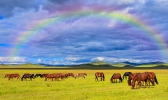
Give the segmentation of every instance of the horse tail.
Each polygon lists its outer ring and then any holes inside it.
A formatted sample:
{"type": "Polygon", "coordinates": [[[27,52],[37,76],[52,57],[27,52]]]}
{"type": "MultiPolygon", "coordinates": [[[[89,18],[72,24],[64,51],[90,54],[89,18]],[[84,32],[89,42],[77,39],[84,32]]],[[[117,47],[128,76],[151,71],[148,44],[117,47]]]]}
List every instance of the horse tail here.
{"type": "Polygon", "coordinates": [[[157,85],[158,85],[158,81],[156,77],[156,75],[154,78],[157,85]]]}
{"type": "Polygon", "coordinates": [[[103,81],[105,81],[105,75],[103,73],[103,81]]]}

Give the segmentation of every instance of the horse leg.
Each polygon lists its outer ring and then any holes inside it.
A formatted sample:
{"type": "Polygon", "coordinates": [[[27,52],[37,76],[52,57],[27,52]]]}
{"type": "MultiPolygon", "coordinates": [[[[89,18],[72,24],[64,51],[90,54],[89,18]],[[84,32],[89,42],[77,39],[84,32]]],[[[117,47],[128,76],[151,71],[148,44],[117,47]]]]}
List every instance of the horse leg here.
{"type": "Polygon", "coordinates": [[[148,80],[148,85],[149,83],[148,88],[150,88],[150,80],[148,80]]]}

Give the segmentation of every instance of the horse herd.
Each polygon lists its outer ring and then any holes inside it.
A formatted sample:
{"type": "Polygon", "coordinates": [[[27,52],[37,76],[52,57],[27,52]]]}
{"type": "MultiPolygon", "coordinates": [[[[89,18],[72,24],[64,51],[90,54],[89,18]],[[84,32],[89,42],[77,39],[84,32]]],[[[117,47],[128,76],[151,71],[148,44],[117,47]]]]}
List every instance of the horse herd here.
{"type": "Polygon", "coordinates": [[[73,73],[60,73],[46,74],[38,74],[40,73],[36,74],[32,74],[26,73],[22,75],[22,78],[18,73],[14,73],[12,74],[7,74],[3,77],[5,78],[9,78],[7,79],[10,80],[16,78],[19,80],[21,79],[21,81],[22,81],[26,80],[27,82],[27,78],[28,79],[32,81],[32,79],[34,79],[38,77],[43,78],[45,78],[45,81],[49,80],[53,80],[51,81],[56,80],[57,80],[57,81],[61,79],[61,80],[69,77],[74,77],[75,79],[81,77],[86,78],[84,77],[88,75],[85,73],[79,73],[74,75],[73,73]]]}
{"type": "MultiPolygon", "coordinates": [[[[140,88],[142,85],[145,89],[147,85],[149,88],[151,82],[154,87],[155,83],[158,85],[158,81],[156,77],[156,74],[153,72],[134,73],[130,72],[126,72],[122,75],[124,76],[122,78],[120,73],[115,73],[111,76],[110,81],[112,83],[117,83],[117,80],[119,80],[119,82],[122,82],[124,78],[126,79],[128,78],[127,82],[129,87],[130,85],[132,89],[136,88],[140,88]]],[[[72,77],[76,79],[77,78],[81,77],[85,78],[87,75],[87,73],[80,73],[76,74],[72,73],[61,73],[45,74],[32,74],[26,73],[22,75],[24,76],[20,77],[21,76],[17,73],[13,74],[7,74],[3,77],[5,78],[9,78],[7,79],[10,80],[14,78],[17,78],[19,81],[21,78],[21,81],[27,80],[28,77],[30,81],[31,80],[34,79],[38,77],[43,78],[45,78],[45,81],[50,80],[58,80],[56,81],[60,80],[70,77],[72,77]]],[[[99,77],[100,79],[100,81],[105,81],[105,76],[103,72],[96,72],[95,75],[95,81],[99,81],[99,77]]]]}

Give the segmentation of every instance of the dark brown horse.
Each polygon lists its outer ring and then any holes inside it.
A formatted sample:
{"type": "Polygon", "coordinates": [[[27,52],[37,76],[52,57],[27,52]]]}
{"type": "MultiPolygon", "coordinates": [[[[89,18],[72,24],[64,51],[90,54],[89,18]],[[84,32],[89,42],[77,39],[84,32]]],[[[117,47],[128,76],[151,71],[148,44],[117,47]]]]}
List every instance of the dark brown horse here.
{"type": "Polygon", "coordinates": [[[32,82],[33,77],[34,79],[34,74],[25,73],[22,77],[21,80],[22,82],[24,78],[27,82],[27,78],[29,78],[32,82]]]}
{"type": "Polygon", "coordinates": [[[79,78],[80,77],[85,78],[86,75],[87,77],[87,73],[79,73],[77,74],[76,74],[75,78],[79,78]]]}
{"type": "Polygon", "coordinates": [[[101,81],[105,81],[105,76],[103,72],[96,72],[95,75],[95,82],[97,80],[98,82],[98,77],[102,78],[101,79],[101,81]]]}
{"type": "Polygon", "coordinates": [[[146,84],[149,88],[150,86],[150,81],[151,79],[149,74],[147,73],[138,73],[134,76],[129,75],[131,76],[129,77],[132,77],[132,82],[131,83],[132,89],[134,89],[136,85],[136,88],[140,88],[142,82],[146,82],[145,83],[144,87],[146,87],[146,84]],[[137,84],[134,83],[138,82],[137,83],[137,84]]]}
{"type": "Polygon", "coordinates": [[[44,75],[42,74],[38,74],[40,73],[36,74],[35,73],[34,78],[41,77],[39,78],[44,78],[44,75]]]}
{"type": "Polygon", "coordinates": [[[114,73],[111,78],[111,80],[110,78],[111,83],[117,83],[117,79],[119,79],[119,82],[122,82],[121,74],[119,73],[114,73]]]}
{"type": "Polygon", "coordinates": [[[8,79],[9,80],[15,78],[20,79],[20,75],[17,73],[13,74],[8,75],[10,74],[7,75],[8,79]]]}

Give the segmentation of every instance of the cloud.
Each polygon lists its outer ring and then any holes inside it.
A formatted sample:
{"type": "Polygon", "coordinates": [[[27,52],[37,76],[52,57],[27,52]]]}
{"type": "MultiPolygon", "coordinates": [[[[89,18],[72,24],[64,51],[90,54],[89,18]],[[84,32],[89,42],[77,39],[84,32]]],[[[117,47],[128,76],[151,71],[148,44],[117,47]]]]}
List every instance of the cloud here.
{"type": "MultiPolygon", "coordinates": [[[[116,1],[110,0],[106,0],[106,2],[103,0],[77,0],[75,3],[74,0],[37,0],[29,1],[17,0],[13,1],[7,0],[2,0],[0,3],[0,41],[0,48],[2,52],[0,52],[0,56],[7,56],[17,41],[21,44],[17,47],[14,48],[19,51],[19,55],[34,62],[43,62],[59,64],[64,63],[72,63],[74,64],[96,60],[115,61],[126,61],[124,59],[142,60],[143,59],[162,59],[160,53],[162,49],[158,47],[163,44],[156,41],[152,40],[153,37],[151,37],[142,29],[116,19],[110,18],[104,16],[100,16],[100,12],[96,12],[84,15],[78,15],[70,16],[62,18],[61,14],[66,13],[70,10],[70,11],[87,9],[91,11],[92,8],[99,10],[104,13],[107,13],[115,11],[128,14],[135,17],[149,26],[153,31],[157,33],[156,37],[161,36],[165,42],[164,44],[168,43],[168,41],[165,37],[167,36],[167,28],[168,24],[167,15],[168,11],[167,10],[168,4],[166,1],[162,0],[149,1],[145,0],[120,0],[116,1]],[[39,23],[47,19],[48,21],[55,18],[59,18],[61,19],[50,25],[42,27],[39,23]],[[31,32],[38,33],[31,37],[27,42],[22,44],[22,40],[18,41],[18,38],[22,38],[26,40],[28,37],[19,37],[23,35],[31,32]],[[52,14],[57,15],[56,17],[51,17],[52,14]],[[59,61],[58,59],[60,58],[65,58],[59,61]],[[36,30],[37,26],[40,28],[36,30]]],[[[2,61],[10,61],[10,59],[2,61]]]]}
{"type": "Polygon", "coordinates": [[[27,60],[23,57],[0,57],[0,63],[6,64],[10,63],[12,64],[16,64],[19,63],[17,64],[22,63],[27,63],[27,60]]]}
{"type": "Polygon", "coordinates": [[[20,8],[21,9],[28,10],[34,8],[32,9],[37,9],[40,7],[38,6],[42,4],[41,0],[37,0],[27,1],[17,0],[13,1],[9,0],[1,0],[0,3],[0,15],[5,17],[10,16],[12,16],[14,12],[13,12],[15,8],[20,8]]]}

